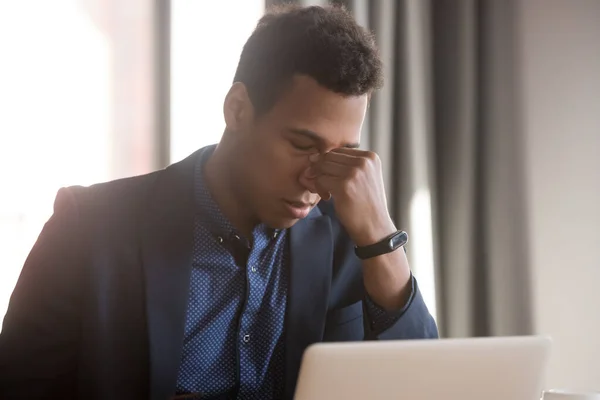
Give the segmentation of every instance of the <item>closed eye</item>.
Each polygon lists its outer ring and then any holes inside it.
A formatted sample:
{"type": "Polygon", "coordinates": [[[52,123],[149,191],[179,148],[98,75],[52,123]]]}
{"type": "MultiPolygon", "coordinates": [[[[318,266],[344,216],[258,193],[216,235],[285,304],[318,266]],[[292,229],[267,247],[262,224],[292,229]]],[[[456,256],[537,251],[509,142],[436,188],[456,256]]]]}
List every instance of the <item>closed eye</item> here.
{"type": "Polygon", "coordinates": [[[301,145],[292,141],[291,140],[291,145],[296,149],[302,151],[308,151],[314,149],[314,144],[306,145],[301,145]]]}

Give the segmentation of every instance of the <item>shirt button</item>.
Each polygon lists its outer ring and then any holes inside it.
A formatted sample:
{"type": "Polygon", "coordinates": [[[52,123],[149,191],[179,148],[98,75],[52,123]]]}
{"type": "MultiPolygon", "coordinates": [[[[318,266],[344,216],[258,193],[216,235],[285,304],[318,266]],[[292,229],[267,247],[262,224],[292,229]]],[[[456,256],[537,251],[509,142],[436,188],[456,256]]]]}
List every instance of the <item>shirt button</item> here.
{"type": "Polygon", "coordinates": [[[240,240],[241,239],[239,235],[235,234],[234,236],[236,240],[240,240]]]}
{"type": "Polygon", "coordinates": [[[254,266],[252,266],[251,269],[252,272],[256,272],[257,270],[258,269],[254,266]]]}
{"type": "Polygon", "coordinates": [[[246,344],[247,343],[250,341],[250,336],[251,335],[247,334],[243,336],[243,340],[246,344]]]}
{"type": "Polygon", "coordinates": [[[220,236],[218,236],[217,239],[218,243],[221,244],[223,243],[223,238],[220,236]]]}
{"type": "Polygon", "coordinates": [[[278,232],[276,231],[274,231],[272,236],[274,239],[277,238],[278,234],[278,232]]]}

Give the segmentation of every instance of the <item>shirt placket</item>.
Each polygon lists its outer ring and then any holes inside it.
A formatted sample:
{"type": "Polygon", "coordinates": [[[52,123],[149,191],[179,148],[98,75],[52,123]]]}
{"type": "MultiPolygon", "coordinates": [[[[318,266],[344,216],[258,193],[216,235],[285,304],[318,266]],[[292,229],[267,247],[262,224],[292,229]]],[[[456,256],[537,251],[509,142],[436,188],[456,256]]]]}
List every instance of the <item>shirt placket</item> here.
{"type": "Polygon", "coordinates": [[[257,369],[262,365],[256,361],[256,352],[258,350],[254,342],[258,339],[260,328],[257,321],[261,300],[265,292],[265,285],[261,276],[262,258],[266,244],[264,238],[257,232],[254,236],[253,245],[249,252],[245,266],[246,282],[246,295],[240,322],[240,329],[238,333],[239,350],[240,380],[240,395],[244,396],[250,392],[254,392],[261,384],[255,380],[262,374],[257,369]]]}

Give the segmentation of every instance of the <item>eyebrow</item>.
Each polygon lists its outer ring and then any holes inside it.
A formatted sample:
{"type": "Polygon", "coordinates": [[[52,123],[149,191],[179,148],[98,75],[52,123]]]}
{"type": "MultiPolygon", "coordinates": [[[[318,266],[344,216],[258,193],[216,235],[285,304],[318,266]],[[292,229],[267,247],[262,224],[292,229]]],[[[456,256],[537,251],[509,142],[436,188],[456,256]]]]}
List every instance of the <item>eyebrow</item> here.
{"type": "MultiPolygon", "coordinates": [[[[287,129],[292,133],[310,138],[311,139],[320,143],[325,143],[326,141],[322,136],[315,132],[310,130],[304,129],[292,128],[287,129]]],[[[343,147],[355,149],[360,147],[360,143],[348,143],[343,145],[343,147]]]]}

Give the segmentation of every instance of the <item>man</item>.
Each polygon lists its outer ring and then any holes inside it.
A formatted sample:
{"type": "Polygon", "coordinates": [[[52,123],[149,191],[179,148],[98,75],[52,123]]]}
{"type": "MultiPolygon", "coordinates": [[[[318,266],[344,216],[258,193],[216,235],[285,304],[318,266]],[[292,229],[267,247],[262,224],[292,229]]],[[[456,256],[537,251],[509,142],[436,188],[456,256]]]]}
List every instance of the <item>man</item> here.
{"type": "Polygon", "coordinates": [[[374,153],[358,149],[361,129],[371,93],[382,84],[381,65],[372,37],[339,8],[286,8],[265,15],[244,47],[233,84],[223,103],[226,128],[220,144],[203,149],[162,171],[85,188],[63,188],[57,196],[54,214],[45,226],[24,267],[13,294],[0,337],[0,398],[166,399],[174,395],[197,394],[203,398],[269,399],[292,398],[303,351],[314,342],[438,337],[436,326],[425,306],[402,249],[407,237],[395,227],[387,210],[379,160],[374,153]]]}

